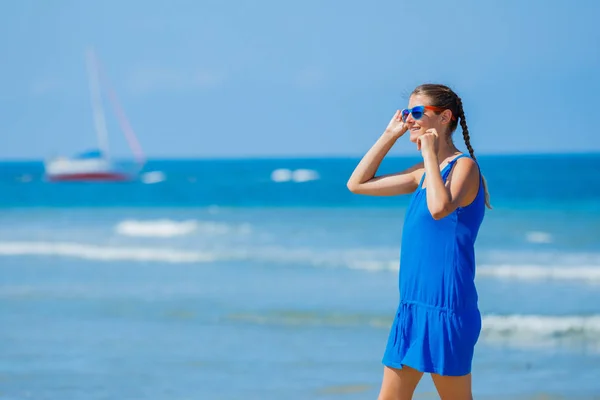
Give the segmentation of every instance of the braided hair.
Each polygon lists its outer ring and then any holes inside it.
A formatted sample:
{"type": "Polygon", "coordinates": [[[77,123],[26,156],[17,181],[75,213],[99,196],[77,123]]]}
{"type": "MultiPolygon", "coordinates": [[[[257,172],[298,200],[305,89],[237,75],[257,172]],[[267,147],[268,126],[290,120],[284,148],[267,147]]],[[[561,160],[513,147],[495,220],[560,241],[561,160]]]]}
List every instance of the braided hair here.
{"type": "MultiPolygon", "coordinates": [[[[454,91],[445,85],[435,84],[424,84],[417,87],[412,94],[418,94],[426,96],[432,101],[431,105],[450,110],[456,118],[451,120],[449,128],[450,134],[454,132],[460,122],[464,140],[466,146],[472,159],[476,160],[473,147],[470,142],[470,137],[466,121],[462,100],[454,91]]],[[[482,181],[485,194],[485,203],[488,208],[491,208],[490,199],[486,180],[482,174],[482,181]]]]}

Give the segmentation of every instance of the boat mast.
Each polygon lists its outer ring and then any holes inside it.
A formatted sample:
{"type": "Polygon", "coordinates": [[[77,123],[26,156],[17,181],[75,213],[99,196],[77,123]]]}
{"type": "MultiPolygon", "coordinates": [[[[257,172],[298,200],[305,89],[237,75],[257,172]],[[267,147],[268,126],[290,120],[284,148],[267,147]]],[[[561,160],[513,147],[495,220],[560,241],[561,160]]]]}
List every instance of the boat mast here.
{"type": "Polygon", "coordinates": [[[133,153],[139,166],[142,167],[145,163],[145,158],[140,144],[135,133],[132,128],[120,104],[115,91],[110,84],[105,74],[100,69],[100,75],[104,88],[106,88],[108,100],[118,118],[118,122],[133,153]]]}
{"type": "Polygon", "coordinates": [[[99,82],[97,61],[93,49],[87,49],[86,56],[92,107],[95,127],[99,148],[101,151],[103,157],[108,158],[109,156],[109,148],[108,137],[101,96],[99,82]]]}

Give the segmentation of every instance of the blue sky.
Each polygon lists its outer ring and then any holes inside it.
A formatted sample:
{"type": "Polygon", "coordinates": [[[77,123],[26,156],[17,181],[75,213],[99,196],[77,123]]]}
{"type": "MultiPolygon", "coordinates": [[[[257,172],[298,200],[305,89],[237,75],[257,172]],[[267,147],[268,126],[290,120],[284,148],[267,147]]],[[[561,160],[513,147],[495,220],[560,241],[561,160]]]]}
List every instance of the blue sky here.
{"type": "MultiPolygon", "coordinates": [[[[451,85],[463,99],[473,145],[478,154],[600,151],[600,134],[595,116],[600,108],[600,30],[598,21],[600,2],[583,0],[568,3],[556,1],[405,1],[307,0],[296,2],[268,0],[146,1],[19,0],[4,4],[0,19],[0,159],[39,159],[60,153],[69,154],[95,146],[95,139],[84,59],[85,47],[93,44],[146,154],[150,157],[361,156],[377,138],[397,108],[405,106],[408,93],[421,82],[439,82],[451,85]]],[[[112,149],[119,157],[131,154],[107,102],[106,109],[112,149]]],[[[415,154],[415,148],[404,137],[393,149],[391,154],[415,154]]]]}

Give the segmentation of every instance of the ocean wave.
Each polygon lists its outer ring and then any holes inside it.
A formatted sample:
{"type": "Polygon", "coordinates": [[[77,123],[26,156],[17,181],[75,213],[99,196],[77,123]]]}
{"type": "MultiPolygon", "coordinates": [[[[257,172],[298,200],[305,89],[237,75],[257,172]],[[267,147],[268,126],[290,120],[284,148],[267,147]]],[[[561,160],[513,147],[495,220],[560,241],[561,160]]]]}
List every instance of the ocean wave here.
{"type": "Polygon", "coordinates": [[[551,234],[547,232],[539,231],[531,231],[526,233],[525,238],[527,242],[534,243],[546,244],[551,243],[553,242],[553,238],[551,234]]]}
{"type": "Polygon", "coordinates": [[[118,234],[128,236],[155,237],[170,237],[187,235],[195,231],[197,228],[198,223],[195,221],[176,221],[165,219],[161,220],[144,221],[132,220],[126,220],[121,222],[116,225],[115,230],[118,234]]]}
{"type": "Polygon", "coordinates": [[[227,224],[207,221],[188,220],[182,221],[177,221],[168,219],[148,220],[133,220],[129,219],[120,222],[115,226],[115,230],[119,235],[138,237],[153,237],[164,238],[189,235],[195,232],[203,234],[214,235],[222,235],[234,233],[239,234],[247,234],[251,232],[251,228],[249,224],[242,224],[238,226],[232,226],[227,224]]]}
{"type": "MultiPolygon", "coordinates": [[[[559,265],[524,265],[516,264],[496,265],[484,264],[477,267],[476,278],[493,278],[530,281],[528,280],[561,280],[582,281],[590,283],[600,283],[600,265],[585,265],[581,266],[559,265]]],[[[384,271],[390,271],[395,272],[399,270],[399,261],[395,260],[355,260],[347,260],[346,267],[353,269],[357,269],[371,272],[384,271]]]]}
{"type": "Polygon", "coordinates": [[[311,181],[320,179],[319,173],[317,171],[310,169],[299,169],[293,170],[285,168],[279,168],[272,171],[271,176],[271,180],[274,182],[286,182],[291,181],[299,183],[311,181]]]}
{"type": "MultiPolygon", "coordinates": [[[[317,251],[309,248],[288,248],[280,246],[262,246],[213,249],[209,252],[150,247],[122,247],[110,245],[105,246],[72,242],[35,242],[0,242],[0,256],[35,255],[46,255],[83,258],[92,260],[115,261],[119,260],[169,262],[204,262],[228,260],[253,261],[277,265],[302,265],[318,268],[346,268],[369,272],[398,272],[399,262],[397,258],[385,256],[395,253],[390,249],[364,249],[317,251]]],[[[505,279],[521,281],[543,280],[576,281],[596,284],[600,282],[600,264],[567,265],[553,264],[490,264],[477,265],[477,279],[505,279]]],[[[164,237],[189,234],[192,229],[211,235],[235,232],[245,234],[252,229],[248,226],[235,226],[194,221],[177,222],[168,220],[142,221],[131,220],[119,223],[115,229],[121,234],[131,236],[164,237]]],[[[580,260],[581,255],[574,255],[574,260],[580,260]]],[[[593,261],[588,257],[582,260],[593,261]]]]}
{"type": "Polygon", "coordinates": [[[594,339],[600,341],[600,315],[582,316],[553,316],[531,315],[486,315],[483,319],[483,323],[482,332],[488,335],[509,336],[558,338],[568,336],[578,336],[589,337],[594,339]]]}
{"type": "Polygon", "coordinates": [[[549,266],[527,265],[499,265],[497,266],[482,266],[478,268],[477,275],[481,277],[491,277],[508,279],[523,280],[576,280],[592,282],[600,282],[600,266],[582,266],[578,267],[564,266],[549,266]]]}
{"type": "MultiPolygon", "coordinates": [[[[523,281],[542,280],[579,281],[590,283],[600,283],[600,264],[592,265],[564,265],[548,264],[544,265],[526,264],[483,264],[476,267],[476,277],[486,279],[492,278],[523,281]]],[[[399,260],[371,260],[349,259],[345,264],[348,268],[362,270],[371,272],[386,271],[397,272],[400,267],[399,260]]]]}
{"type": "Polygon", "coordinates": [[[142,174],[140,178],[143,183],[148,184],[153,184],[162,182],[166,180],[166,176],[164,172],[162,171],[151,171],[143,174],[142,174]]]}
{"type": "MultiPolygon", "coordinates": [[[[483,315],[482,321],[481,339],[488,341],[499,341],[512,342],[530,345],[553,345],[566,341],[585,342],[600,346],[600,315],[579,316],[571,315],[565,316],[517,315],[483,315]]],[[[368,327],[380,329],[389,329],[393,319],[389,316],[381,316],[377,315],[306,312],[286,310],[282,311],[259,313],[239,313],[229,315],[227,319],[244,323],[266,325],[280,325],[294,327],[328,326],[333,327],[368,327]]]]}
{"type": "Polygon", "coordinates": [[[485,342],[507,344],[526,348],[568,346],[584,347],[595,352],[600,351],[600,315],[579,316],[575,315],[558,316],[536,315],[487,315],[483,317],[481,337],[485,342]]]}
{"type": "Polygon", "coordinates": [[[90,260],[105,261],[128,261],[151,262],[184,263],[210,262],[216,259],[215,254],[196,252],[189,252],[165,248],[161,249],[157,248],[104,246],[77,243],[63,242],[0,242],[0,255],[7,256],[16,256],[33,255],[73,257],[90,260]]]}
{"type": "MultiPolygon", "coordinates": [[[[522,281],[544,280],[575,281],[590,283],[600,283],[600,262],[587,264],[574,264],[579,261],[594,261],[592,256],[573,255],[573,259],[557,257],[553,263],[552,260],[540,259],[540,264],[526,264],[517,262],[510,264],[482,263],[476,267],[476,279],[502,279],[522,281]]],[[[391,254],[395,252],[386,249],[376,250],[366,250],[357,249],[342,251],[316,252],[308,250],[292,249],[272,249],[268,251],[255,249],[246,257],[251,258],[259,258],[265,261],[303,263],[314,267],[335,268],[346,268],[370,272],[388,272],[397,273],[401,265],[397,257],[385,257],[385,253],[391,254]]]]}
{"type": "Polygon", "coordinates": [[[518,251],[496,250],[487,250],[485,251],[480,251],[479,264],[484,265],[548,265],[574,267],[583,265],[600,266],[600,252],[572,252],[550,251],[518,251]]]}
{"type": "MultiPolygon", "coordinates": [[[[131,247],[108,245],[99,245],[70,242],[30,241],[5,241],[0,243],[0,256],[17,256],[38,255],[72,257],[94,260],[111,261],[127,260],[132,261],[160,261],[181,263],[186,262],[205,262],[230,260],[245,261],[256,261],[271,264],[301,264],[314,267],[327,267],[338,268],[346,266],[353,268],[362,268],[370,264],[377,265],[377,261],[358,261],[357,258],[375,256],[374,251],[354,251],[349,253],[329,252],[316,252],[310,249],[297,249],[275,246],[243,248],[244,247],[215,249],[209,252],[195,251],[187,251],[169,248],[143,247],[131,247]]],[[[165,234],[172,232],[173,228],[165,229],[158,224],[129,225],[128,235],[138,235],[165,234]],[[135,225],[135,229],[130,228],[135,225]]],[[[215,227],[210,225],[205,225],[206,232],[222,232],[233,229],[227,226],[215,227]]],[[[250,229],[242,226],[237,232],[246,232],[250,229]]],[[[119,224],[122,233],[125,225],[119,224]]]]}

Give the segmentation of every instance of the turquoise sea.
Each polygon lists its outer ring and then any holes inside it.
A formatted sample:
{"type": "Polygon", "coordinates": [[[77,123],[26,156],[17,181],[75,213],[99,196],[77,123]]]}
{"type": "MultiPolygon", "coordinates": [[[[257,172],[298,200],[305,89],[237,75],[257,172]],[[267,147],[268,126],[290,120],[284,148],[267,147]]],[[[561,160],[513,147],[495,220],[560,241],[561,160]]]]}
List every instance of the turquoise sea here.
{"type": "MultiPolygon", "coordinates": [[[[382,374],[381,358],[398,300],[397,279],[402,223],[409,196],[382,198],[351,194],[344,185],[359,159],[329,158],[273,159],[150,160],[138,182],[112,184],[50,183],[44,181],[41,162],[0,162],[0,399],[73,400],[114,399],[245,399],[376,399],[382,374]]],[[[473,383],[475,399],[600,399],[600,154],[559,155],[480,156],[480,164],[487,179],[494,208],[487,212],[477,243],[477,281],[484,328],[475,352],[473,383]]],[[[390,172],[413,164],[418,158],[397,157],[385,160],[381,172],[390,172]]],[[[424,376],[415,399],[437,399],[431,379],[424,376]]]]}

